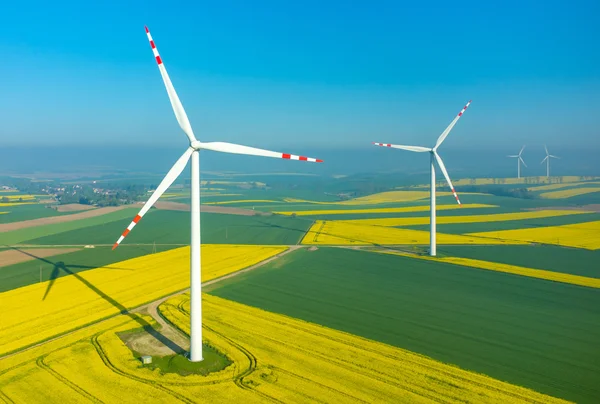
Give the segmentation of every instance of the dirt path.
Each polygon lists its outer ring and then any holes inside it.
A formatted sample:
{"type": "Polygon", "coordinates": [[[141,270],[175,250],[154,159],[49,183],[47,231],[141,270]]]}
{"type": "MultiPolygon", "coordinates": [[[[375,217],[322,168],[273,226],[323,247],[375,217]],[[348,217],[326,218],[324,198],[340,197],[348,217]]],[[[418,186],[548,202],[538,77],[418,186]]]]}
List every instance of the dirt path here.
{"type": "Polygon", "coordinates": [[[41,218],[10,223],[0,224],[0,233],[32,227],[43,226],[43,225],[68,222],[88,218],[99,216],[120,210],[133,207],[131,205],[122,205],[122,206],[98,208],[78,213],[60,216],[56,216],[41,218]]]}
{"type": "MultiPolygon", "coordinates": [[[[182,348],[186,351],[189,351],[189,338],[178,329],[164,319],[158,312],[158,306],[171,297],[187,292],[189,288],[188,289],[155,301],[132,311],[148,314],[154,318],[156,322],[160,324],[160,333],[176,345],[182,348]]],[[[158,341],[148,333],[142,333],[127,343],[137,351],[149,355],[160,355],[164,356],[176,353],[172,348],[163,344],[158,341]]],[[[203,283],[202,286],[203,290],[207,287],[263,266],[292,252],[302,248],[301,246],[291,246],[286,250],[249,267],[203,283]]]]}
{"type": "MultiPolygon", "coordinates": [[[[159,315],[158,310],[159,305],[170,298],[189,291],[189,287],[149,303],[130,309],[125,312],[116,314],[101,320],[62,334],[39,343],[6,355],[0,356],[0,360],[4,359],[38,347],[72,334],[86,328],[100,324],[120,315],[132,313],[146,313],[152,316],[161,326],[160,333],[184,349],[189,349],[189,339],[159,315]]],[[[292,252],[304,247],[305,246],[292,245],[286,250],[249,267],[203,283],[203,288],[252,270],[260,267],[292,252]]],[[[166,355],[175,352],[165,345],[152,342],[149,347],[155,347],[159,355],[166,355]]],[[[153,354],[151,351],[147,353],[153,354]]]]}

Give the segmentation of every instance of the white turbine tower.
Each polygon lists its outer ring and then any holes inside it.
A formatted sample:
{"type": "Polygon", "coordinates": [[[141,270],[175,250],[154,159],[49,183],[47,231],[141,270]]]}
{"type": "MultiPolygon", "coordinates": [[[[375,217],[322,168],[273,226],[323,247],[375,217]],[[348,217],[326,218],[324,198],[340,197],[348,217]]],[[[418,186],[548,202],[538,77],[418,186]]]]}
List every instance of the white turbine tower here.
{"type": "Polygon", "coordinates": [[[470,100],[439,137],[434,147],[430,148],[418,146],[407,146],[390,144],[374,143],[375,145],[400,149],[416,152],[430,152],[430,158],[431,181],[430,188],[430,256],[436,256],[436,196],[435,165],[434,163],[436,160],[440,168],[459,205],[461,204],[459,199],[451,182],[450,178],[443,162],[437,151],[439,147],[448,135],[459,119],[470,105],[470,100]]]}
{"type": "Polygon", "coordinates": [[[548,150],[546,145],[545,144],[546,157],[542,160],[540,164],[543,164],[545,160],[546,164],[547,172],[547,178],[551,177],[550,176],[550,158],[554,158],[559,159],[559,157],[552,155],[549,154],[548,150]]]}
{"type": "Polygon", "coordinates": [[[520,151],[518,155],[512,155],[506,156],[512,158],[517,158],[517,162],[518,170],[517,169],[518,176],[517,178],[521,179],[521,162],[526,168],[527,166],[523,159],[522,158],[522,154],[526,146],[524,145],[520,151]]]}
{"type": "Polygon", "coordinates": [[[190,272],[191,284],[190,289],[191,301],[190,354],[189,359],[193,362],[203,361],[202,350],[202,322],[201,299],[201,287],[200,192],[199,150],[203,149],[229,153],[261,156],[313,162],[322,162],[322,160],[228,143],[222,142],[201,142],[196,139],[186,114],[173,86],[149,31],[146,26],[146,32],[178,123],[188,137],[189,145],[187,149],[170,170],[140,211],[122,234],[114,245],[113,250],[118,246],[145,214],[182,172],[191,158],[191,237],[190,272]]]}

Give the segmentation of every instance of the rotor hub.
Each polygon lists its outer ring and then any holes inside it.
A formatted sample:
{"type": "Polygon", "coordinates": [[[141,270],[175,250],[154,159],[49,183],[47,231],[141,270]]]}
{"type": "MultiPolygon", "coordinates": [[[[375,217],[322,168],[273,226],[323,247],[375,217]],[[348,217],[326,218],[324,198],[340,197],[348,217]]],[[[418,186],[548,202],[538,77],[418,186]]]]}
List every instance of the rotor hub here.
{"type": "Polygon", "coordinates": [[[194,140],[190,142],[190,147],[191,147],[195,150],[200,150],[201,146],[201,142],[197,140],[194,140]]]}

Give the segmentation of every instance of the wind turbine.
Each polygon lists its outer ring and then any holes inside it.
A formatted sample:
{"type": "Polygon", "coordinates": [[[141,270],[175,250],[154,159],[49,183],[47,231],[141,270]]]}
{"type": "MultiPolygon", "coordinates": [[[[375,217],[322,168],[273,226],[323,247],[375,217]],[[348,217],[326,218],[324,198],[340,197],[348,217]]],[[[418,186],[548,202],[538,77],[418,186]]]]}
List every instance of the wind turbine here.
{"type": "Polygon", "coordinates": [[[520,180],[521,176],[521,168],[520,164],[522,163],[526,168],[527,166],[523,159],[522,158],[522,154],[526,146],[524,145],[520,151],[518,155],[512,155],[506,156],[512,158],[517,158],[518,173],[518,177],[520,180]]]}
{"type": "Polygon", "coordinates": [[[458,204],[461,204],[459,199],[451,182],[450,178],[443,162],[437,151],[439,147],[448,135],[459,119],[470,105],[471,101],[469,101],[439,137],[434,147],[430,148],[418,146],[407,146],[390,144],[374,143],[375,145],[400,149],[416,152],[430,152],[430,158],[431,181],[430,188],[430,256],[436,256],[436,195],[435,166],[434,161],[436,161],[447,181],[458,204]]]}
{"type": "Polygon", "coordinates": [[[177,121],[189,140],[189,146],[169,171],[148,200],[114,245],[113,250],[118,246],[153,205],[178,177],[191,159],[191,211],[190,272],[191,284],[190,289],[191,301],[190,352],[189,359],[193,362],[203,361],[202,350],[201,272],[200,207],[200,183],[199,150],[204,149],[228,153],[260,156],[312,162],[323,162],[318,159],[266,150],[223,142],[202,142],[196,139],[185,111],[172,84],[155,44],[147,27],[145,27],[146,33],[169,97],[177,121]]]}
{"type": "Polygon", "coordinates": [[[547,171],[547,178],[551,177],[550,176],[550,158],[554,158],[559,159],[559,157],[552,155],[549,154],[548,150],[546,145],[545,144],[546,157],[542,160],[540,164],[543,164],[545,160],[546,161],[547,171]]]}

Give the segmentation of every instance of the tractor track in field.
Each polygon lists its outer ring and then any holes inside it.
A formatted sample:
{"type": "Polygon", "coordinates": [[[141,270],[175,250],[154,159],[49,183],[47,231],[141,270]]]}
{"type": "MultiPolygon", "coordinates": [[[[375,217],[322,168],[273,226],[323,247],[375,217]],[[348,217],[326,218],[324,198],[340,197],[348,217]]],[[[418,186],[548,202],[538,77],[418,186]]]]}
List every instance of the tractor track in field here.
{"type": "MultiPolygon", "coordinates": [[[[125,315],[131,313],[142,312],[146,312],[152,316],[162,327],[165,327],[173,333],[180,334],[179,330],[175,328],[161,317],[157,309],[160,304],[172,297],[188,292],[190,288],[188,288],[175,292],[161,298],[104,318],[98,321],[92,322],[83,326],[50,338],[38,343],[26,347],[17,351],[8,353],[4,355],[0,355],[0,360],[11,357],[20,353],[31,350],[92,326],[108,321],[120,315],[125,315]]],[[[299,245],[290,245],[288,249],[255,264],[240,270],[202,283],[203,288],[258,268],[301,248],[310,247],[299,245]]]]}

